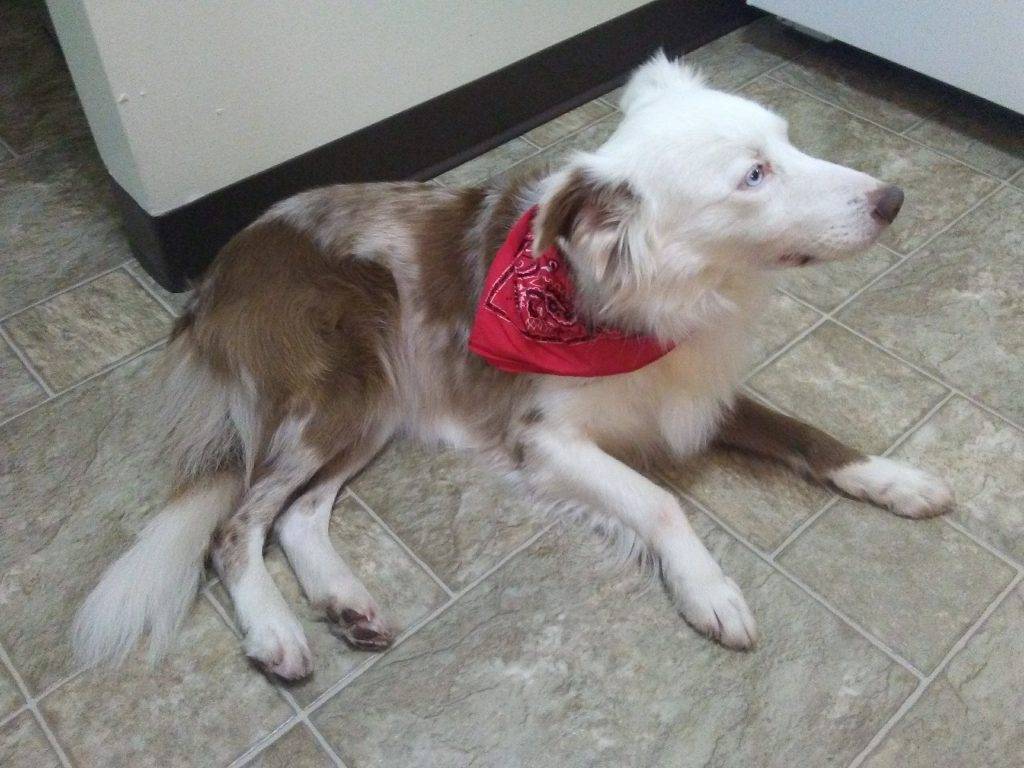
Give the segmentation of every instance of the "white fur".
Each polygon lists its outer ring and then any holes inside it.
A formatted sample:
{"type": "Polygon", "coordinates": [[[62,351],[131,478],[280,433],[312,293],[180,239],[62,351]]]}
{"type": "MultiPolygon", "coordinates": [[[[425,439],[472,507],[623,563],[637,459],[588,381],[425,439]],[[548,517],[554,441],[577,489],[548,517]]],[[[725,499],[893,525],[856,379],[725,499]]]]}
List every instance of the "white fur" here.
{"type": "Polygon", "coordinates": [[[203,559],[213,532],[220,520],[229,513],[239,490],[239,479],[220,474],[207,483],[196,487],[167,505],[142,531],[133,547],[107,569],[78,612],[73,625],[73,647],[77,662],[89,666],[101,661],[122,662],[148,629],[150,658],[155,660],[167,651],[196,594],[203,569],[203,559]]]}
{"type": "Polygon", "coordinates": [[[237,618],[244,636],[243,644],[246,654],[272,673],[286,680],[300,679],[312,673],[312,656],[302,627],[273,581],[264,563],[262,538],[250,537],[247,564],[239,579],[229,587],[237,618]]]}
{"type": "Polygon", "coordinates": [[[602,451],[589,441],[568,433],[541,432],[530,447],[539,457],[543,470],[528,479],[540,493],[563,499],[571,499],[599,513],[613,516],[622,526],[634,532],[644,547],[649,548],[660,564],[662,575],[680,613],[696,629],[729,647],[741,649],[753,647],[757,639],[756,623],[737,586],[724,573],[691,527],[681,506],[673,495],[650,480],[602,451]]]}
{"type": "MultiPolygon", "coordinates": [[[[558,241],[572,266],[578,298],[596,325],[649,333],[678,347],[656,362],[630,374],[586,380],[546,376],[503,401],[480,398],[492,408],[524,413],[520,405],[538,406],[544,418],[523,432],[533,469],[528,479],[542,494],[563,506],[605,515],[625,552],[651,552],[680,612],[699,630],[734,648],[755,644],[758,632],[748,606],[694,532],[676,498],[605,451],[666,448],[679,457],[701,451],[711,439],[743,376],[754,325],[771,287],[770,269],[809,260],[832,260],[862,251],[886,226],[873,215],[873,198],[883,185],[868,175],[805,155],[789,143],[785,121],[750,100],[709,89],[693,70],[659,54],[633,75],[622,97],[623,123],[600,149],[571,157],[563,170],[522,189],[521,210],[538,204],[537,224],[566,207],[548,204],[579,186],[593,193],[597,212],[558,241]],[[745,183],[754,167],[765,169],[760,184],[745,183]]],[[[261,434],[260,387],[241,362],[228,386],[197,361],[185,334],[171,345],[170,408],[174,454],[186,482],[200,482],[206,471],[240,459],[247,488],[236,513],[251,526],[238,534],[244,546],[214,559],[234,602],[247,653],[271,672],[290,679],[308,675],[312,663],[304,634],[267,572],[262,557],[263,536],[271,520],[329,459],[301,444],[306,418],[293,418],[270,435],[261,434]],[[256,456],[274,470],[253,482],[256,456]]],[[[421,201],[426,217],[448,191],[402,186],[403,205],[383,199],[367,206],[339,188],[309,192],[282,203],[266,214],[307,233],[323,250],[375,259],[392,272],[401,301],[399,351],[378,350],[401,404],[379,429],[385,440],[395,427],[485,453],[505,439],[481,429],[490,420],[454,415],[449,356],[440,354],[462,330],[425,319],[416,244],[404,216],[421,201]]],[[[76,626],[76,646],[83,661],[122,657],[148,626],[156,653],[165,649],[195,590],[203,553],[216,525],[229,509],[238,485],[192,490],[153,521],[133,549],[113,566],[83,607],[76,626]]],[[[369,619],[360,629],[384,629],[373,600],[331,546],[326,530],[335,486],[307,491],[278,523],[281,542],[308,596],[315,603],[359,611],[369,619]]],[[[885,459],[875,458],[833,473],[836,486],[910,516],[923,516],[949,505],[949,489],[929,476],[885,459]]],[[[465,247],[473,269],[502,194],[494,190],[452,251],[465,247]]]]}
{"type": "Polygon", "coordinates": [[[340,478],[306,493],[294,502],[277,521],[276,528],[279,541],[308,600],[337,624],[336,631],[353,642],[359,642],[351,633],[354,624],[377,633],[381,642],[390,642],[393,632],[375,601],[363,584],[335,549],[329,534],[330,519],[335,499],[342,483],[340,478]],[[345,610],[354,611],[364,617],[356,622],[345,622],[343,614],[345,610]]]}
{"type": "Polygon", "coordinates": [[[896,514],[911,518],[931,517],[948,510],[952,503],[953,495],[949,486],[943,481],[915,467],[880,456],[873,456],[864,461],[847,465],[831,474],[829,479],[840,489],[853,496],[867,500],[889,509],[896,514]]]}

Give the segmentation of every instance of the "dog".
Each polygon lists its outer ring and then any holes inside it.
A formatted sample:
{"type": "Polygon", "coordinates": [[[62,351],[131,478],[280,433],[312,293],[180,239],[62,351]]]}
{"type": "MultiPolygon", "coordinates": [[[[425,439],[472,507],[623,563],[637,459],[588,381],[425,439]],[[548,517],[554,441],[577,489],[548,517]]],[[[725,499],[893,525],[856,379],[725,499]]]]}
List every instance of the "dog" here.
{"type": "Polygon", "coordinates": [[[915,519],[941,513],[951,505],[951,490],[938,478],[887,458],[867,455],[739,393],[753,334],[778,269],[831,261],[864,251],[898,215],[903,191],[855,170],[808,156],[788,142],[786,121],[747,99],[710,89],[696,71],[659,53],[633,73],[621,97],[622,122],[600,149],[577,153],[551,173],[456,190],[420,183],[341,185],[301,193],[273,207],[225,246],[197,287],[165,350],[168,444],[178,480],[167,505],[142,531],[136,544],[107,570],[75,618],[73,644],[81,664],[123,660],[147,630],[154,658],[166,650],[194,598],[207,554],[231,596],[247,655],[272,676],[293,681],[313,672],[305,633],[264,567],[264,547],[272,527],[307,597],[351,646],[378,651],[392,644],[396,629],[328,540],[328,520],[338,491],[398,433],[487,455],[552,508],[587,511],[653,560],[676,609],[695,630],[733,649],[750,649],[757,641],[756,622],[739,588],[723,571],[694,532],[677,498],[626,462],[662,454],[680,460],[716,444],[782,463],[814,481],[915,519]],[[572,277],[572,327],[621,339],[643,338],[659,346],[653,360],[620,374],[581,376],[503,370],[469,349],[493,258],[526,215],[530,258],[555,253],[572,277]]]}

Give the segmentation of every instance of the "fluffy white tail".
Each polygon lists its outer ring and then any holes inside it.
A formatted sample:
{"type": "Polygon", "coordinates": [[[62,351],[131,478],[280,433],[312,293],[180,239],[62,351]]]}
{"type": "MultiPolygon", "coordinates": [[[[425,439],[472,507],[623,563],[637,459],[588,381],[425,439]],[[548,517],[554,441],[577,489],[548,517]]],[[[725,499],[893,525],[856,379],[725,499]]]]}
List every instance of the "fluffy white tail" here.
{"type": "Polygon", "coordinates": [[[124,660],[148,629],[150,658],[155,660],[167,651],[198,590],[205,554],[217,525],[232,509],[241,487],[241,475],[222,472],[200,481],[176,497],[144,528],[134,546],[109,567],[79,610],[73,626],[73,647],[77,663],[89,666],[104,662],[118,663],[124,660]]]}

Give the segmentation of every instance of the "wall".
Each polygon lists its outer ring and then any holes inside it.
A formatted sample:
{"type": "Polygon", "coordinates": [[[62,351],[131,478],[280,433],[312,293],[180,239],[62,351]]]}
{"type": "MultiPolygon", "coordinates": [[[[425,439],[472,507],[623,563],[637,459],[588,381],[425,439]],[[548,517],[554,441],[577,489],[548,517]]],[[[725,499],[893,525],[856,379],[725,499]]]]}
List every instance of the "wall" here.
{"type": "Polygon", "coordinates": [[[140,2],[136,0],[46,0],[102,157],[112,175],[149,214],[157,215],[447,91],[644,4],[643,0],[378,0],[176,0],[172,2],[140,2]]]}
{"type": "Polygon", "coordinates": [[[783,17],[1024,114],[1024,67],[1021,63],[1021,41],[1024,37],[1024,0],[867,0],[748,0],[749,4],[783,17]]]}

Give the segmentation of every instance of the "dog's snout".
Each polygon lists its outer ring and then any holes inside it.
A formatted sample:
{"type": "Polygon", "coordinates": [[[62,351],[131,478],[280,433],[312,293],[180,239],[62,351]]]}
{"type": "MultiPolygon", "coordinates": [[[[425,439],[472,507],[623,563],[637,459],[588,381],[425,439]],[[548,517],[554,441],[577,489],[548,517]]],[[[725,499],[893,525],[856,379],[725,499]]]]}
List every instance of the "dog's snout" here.
{"type": "Polygon", "coordinates": [[[888,225],[893,222],[900,210],[904,200],[904,191],[898,186],[890,184],[884,186],[869,195],[869,201],[873,206],[871,215],[888,225]]]}

